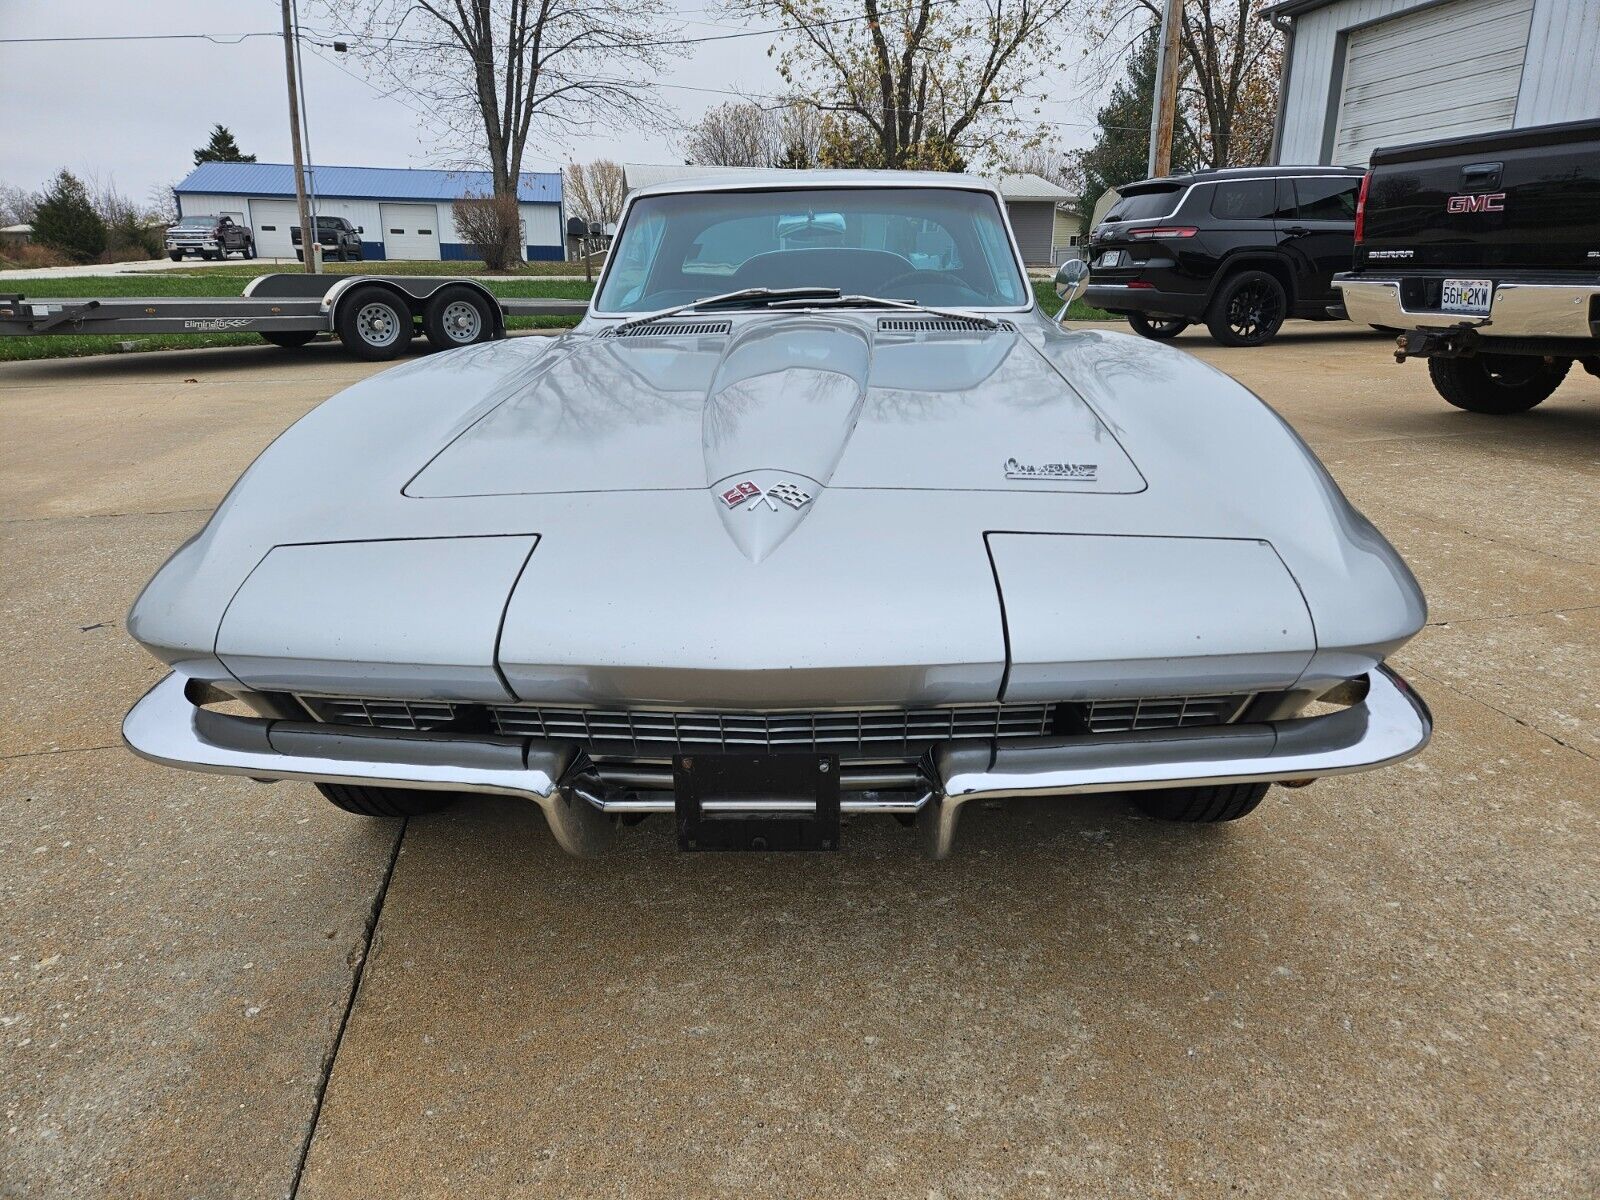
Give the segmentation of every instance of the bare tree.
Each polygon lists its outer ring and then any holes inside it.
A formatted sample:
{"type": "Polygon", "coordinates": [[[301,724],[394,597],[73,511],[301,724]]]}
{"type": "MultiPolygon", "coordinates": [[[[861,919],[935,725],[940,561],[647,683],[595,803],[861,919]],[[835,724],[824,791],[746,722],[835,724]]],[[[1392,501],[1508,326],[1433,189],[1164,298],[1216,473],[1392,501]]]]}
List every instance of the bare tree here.
{"type": "Polygon", "coordinates": [[[1086,0],[727,0],[734,12],[781,20],[788,27],[778,65],[781,75],[807,104],[832,117],[823,133],[822,158],[832,164],[888,167],[959,166],[968,158],[994,159],[1001,147],[1037,139],[1040,129],[1028,130],[1015,105],[1029,83],[1043,75],[1051,46],[1050,31],[1086,0]]]}
{"type": "Polygon", "coordinates": [[[452,205],[453,221],[458,231],[490,270],[503,271],[521,263],[521,231],[520,210],[516,194],[470,195],[455,200],[452,205]]]}
{"type": "Polygon", "coordinates": [[[684,132],[679,145],[688,162],[698,165],[809,168],[818,160],[823,135],[821,114],[810,104],[796,99],[769,107],[748,101],[723,103],[709,110],[684,132]]]}
{"type": "Polygon", "coordinates": [[[1080,180],[1071,156],[1043,145],[1037,145],[1020,149],[1001,160],[1000,171],[1006,174],[1032,174],[1071,191],[1080,180]]]}
{"type": "Polygon", "coordinates": [[[680,144],[687,161],[692,164],[755,167],[772,167],[782,153],[775,113],[752,102],[729,102],[714,106],[684,132],[680,144]]]}
{"type": "Polygon", "coordinates": [[[348,30],[354,56],[393,91],[414,94],[463,161],[486,165],[492,174],[495,195],[515,195],[529,136],[535,129],[558,136],[584,132],[600,124],[638,125],[651,123],[650,82],[677,47],[670,45],[668,0],[320,0],[323,12],[348,30]]]}
{"type": "Polygon", "coordinates": [[[38,194],[16,185],[0,184],[0,224],[8,225],[30,223],[38,199],[38,194]]]}
{"type": "MultiPolygon", "coordinates": [[[[1270,154],[1283,52],[1283,37],[1269,22],[1259,19],[1255,0],[1184,0],[1182,12],[1179,116],[1196,145],[1200,161],[1208,166],[1252,165],[1264,162],[1270,154]]],[[[1151,25],[1160,21],[1164,0],[1101,0],[1095,20],[1095,52],[1104,66],[1119,65],[1126,54],[1146,36],[1151,25]]]]}
{"type": "Polygon", "coordinates": [[[627,191],[623,167],[614,161],[602,159],[585,164],[571,163],[565,170],[564,194],[569,215],[578,216],[587,222],[605,225],[615,223],[619,218],[627,191]]]}

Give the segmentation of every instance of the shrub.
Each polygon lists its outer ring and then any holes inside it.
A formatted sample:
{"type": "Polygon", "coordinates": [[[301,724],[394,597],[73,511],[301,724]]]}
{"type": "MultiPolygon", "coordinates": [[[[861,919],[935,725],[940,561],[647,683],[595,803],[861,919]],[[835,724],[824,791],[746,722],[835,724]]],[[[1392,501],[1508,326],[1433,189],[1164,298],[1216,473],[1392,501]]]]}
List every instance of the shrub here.
{"type": "Polygon", "coordinates": [[[491,196],[469,195],[455,201],[453,205],[453,217],[457,231],[490,270],[502,271],[520,265],[522,260],[520,211],[515,193],[491,196]]]}
{"type": "Polygon", "coordinates": [[[105,224],[96,212],[83,183],[66,170],[62,170],[40,199],[33,217],[34,237],[39,243],[63,254],[77,262],[96,260],[106,249],[107,235],[105,224]]]}

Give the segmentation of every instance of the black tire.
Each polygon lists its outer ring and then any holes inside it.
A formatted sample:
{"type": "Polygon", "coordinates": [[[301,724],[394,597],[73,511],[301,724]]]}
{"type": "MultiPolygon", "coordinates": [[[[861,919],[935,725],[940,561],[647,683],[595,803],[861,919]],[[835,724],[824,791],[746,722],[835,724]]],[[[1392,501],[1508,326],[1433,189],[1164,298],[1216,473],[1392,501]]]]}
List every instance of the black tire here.
{"type": "Polygon", "coordinates": [[[335,806],[346,812],[362,816],[388,818],[405,818],[439,811],[450,806],[457,799],[454,793],[445,792],[317,783],[316,788],[335,806]]]}
{"type": "Polygon", "coordinates": [[[181,251],[176,251],[174,252],[170,252],[168,256],[172,262],[181,262],[184,256],[181,251]]]}
{"type": "Polygon", "coordinates": [[[297,348],[302,347],[309,343],[317,336],[316,331],[272,331],[261,333],[262,338],[269,343],[284,348],[297,348]]]}
{"type": "Polygon", "coordinates": [[[1181,319],[1152,317],[1142,313],[1129,313],[1128,320],[1131,328],[1140,335],[1153,340],[1166,340],[1174,338],[1188,328],[1191,322],[1181,319]]]}
{"type": "Polygon", "coordinates": [[[423,326],[430,343],[437,349],[451,349],[494,339],[496,330],[495,315],[488,300],[475,290],[458,286],[443,288],[430,299],[424,311],[423,326]]]}
{"type": "Polygon", "coordinates": [[[1429,374],[1436,389],[1447,402],[1460,409],[1483,414],[1505,415],[1529,411],[1546,399],[1558,388],[1572,366],[1572,359],[1560,359],[1550,363],[1537,356],[1480,354],[1472,357],[1433,357],[1428,360],[1429,374]]]}
{"type": "Polygon", "coordinates": [[[1134,792],[1135,803],[1149,816],[1158,820],[1188,823],[1216,823],[1236,820],[1252,812],[1266,795],[1270,785],[1266,783],[1241,783],[1228,785],[1200,786],[1134,792]]]}
{"type": "Polygon", "coordinates": [[[253,239],[248,239],[245,244],[242,253],[243,258],[247,260],[252,260],[257,257],[253,239]]]}
{"type": "Polygon", "coordinates": [[[349,257],[347,249],[341,245],[336,252],[336,260],[340,262],[349,262],[349,257]]]}
{"type": "Polygon", "coordinates": [[[339,300],[334,329],[349,353],[366,361],[387,361],[404,353],[411,341],[414,325],[410,310],[403,300],[386,288],[374,285],[356,287],[339,300]]]}
{"type": "Polygon", "coordinates": [[[296,248],[294,254],[295,252],[296,261],[304,262],[304,253],[302,248],[296,248]]]}
{"type": "Polygon", "coordinates": [[[204,260],[209,261],[217,257],[216,252],[202,250],[200,253],[200,257],[204,260]]]}
{"type": "Polygon", "coordinates": [[[1278,333],[1288,312],[1288,299],[1282,283],[1274,276],[1264,271],[1245,270],[1226,279],[1214,297],[1206,318],[1207,329],[1219,344],[1236,347],[1250,347],[1264,344],[1278,333]]]}

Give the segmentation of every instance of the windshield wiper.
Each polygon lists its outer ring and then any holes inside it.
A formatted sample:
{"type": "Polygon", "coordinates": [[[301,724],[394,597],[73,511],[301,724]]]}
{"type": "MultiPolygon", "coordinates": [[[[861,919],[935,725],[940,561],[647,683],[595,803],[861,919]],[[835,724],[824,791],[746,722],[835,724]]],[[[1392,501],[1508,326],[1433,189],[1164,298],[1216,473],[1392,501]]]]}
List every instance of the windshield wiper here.
{"type": "Polygon", "coordinates": [[[1000,329],[998,321],[983,315],[932,307],[913,301],[895,298],[858,294],[839,294],[816,299],[798,299],[778,301],[768,306],[774,308],[830,307],[877,307],[918,311],[943,318],[971,322],[989,329],[1000,329]]]}
{"type": "Polygon", "coordinates": [[[803,301],[807,298],[833,299],[840,297],[840,289],[831,287],[805,286],[786,288],[752,287],[703,298],[631,319],[612,327],[611,332],[613,336],[633,328],[665,318],[715,305],[735,304],[750,301],[803,301]]]}

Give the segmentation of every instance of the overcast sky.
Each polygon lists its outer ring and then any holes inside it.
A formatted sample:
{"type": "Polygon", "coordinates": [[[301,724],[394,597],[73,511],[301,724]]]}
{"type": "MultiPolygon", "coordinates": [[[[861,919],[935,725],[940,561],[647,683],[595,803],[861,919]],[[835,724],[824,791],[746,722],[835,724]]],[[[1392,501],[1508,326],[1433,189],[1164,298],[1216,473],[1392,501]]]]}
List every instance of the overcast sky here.
{"type": "MultiPolygon", "coordinates": [[[[211,124],[220,121],[233,131],[241,148],[266,163],[291,159],[281,41],[259,36],[230,46],[194,41],[70,42],[0,46],[0,182],[37,189],[63,165],[82,175],[114,180],[120,190],[142,204],[153,186],[179,181],[192,167],[192,150],[206,141],[211,124]]],[[[443,165],[449,156],[420,126],[417,115],[402,98],[386,97],[362,80],[360,68],[327,51],[304,53],[312,160],[331,164],[414,167],[443,165]]],[[[281,26],[278,0],[67,0],[0,0],[0,38],[193,32],[232,34],[274,31],[281,26]]],[[[686,122],[732,97],[699,89],[771,93],[781,88],[767,52],[768,36],[705,43],[667,72],[654,93],[686,122]]],[[[569,161],[605,157],[634,162],[682,162],[670,137],[622,129],[565,143],[534,135],[529,144],[524,169],[553,171],[569,161]]],[[[1054,125],[1062,150],[1084,145],[1098,98],[1064,76],[1042,115],[1054,125]]],[[[711,0],[676,0],[686,36],[727,33],[753,27],[718,20],[711,0]]],[[[1062,32],[1051,56],[1062,64],[1079,62],[1079,48],[1062,32]]],[[[323,27],[306,13],[305,27],[323,27]]]]}

